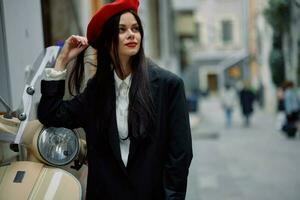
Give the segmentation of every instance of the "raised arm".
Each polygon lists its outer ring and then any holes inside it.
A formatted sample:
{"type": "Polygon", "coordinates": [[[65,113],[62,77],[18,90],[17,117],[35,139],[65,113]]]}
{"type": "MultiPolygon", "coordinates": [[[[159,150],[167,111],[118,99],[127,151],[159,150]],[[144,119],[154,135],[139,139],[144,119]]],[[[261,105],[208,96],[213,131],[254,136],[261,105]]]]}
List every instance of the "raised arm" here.
{"type": "Polygon", "coordinates": [[[67,64],[88,46],[87,39],[83,37],[71,35],[65,42],[64,46],[61,51],[56,61],[54,69],[49,70],[47,76],[47,81],[43,80],[41,83],[41,90],[42,96],[39,104],[38,111],[38,118],[44,125],[49,126],[59,126],[71,128],[75,128],[83,126],[84,122],[81,117],[85,114],[85,104],[88,104],[87,99],[87,89],[84,93],[77,96],[73,99],[69,101],[63,101],[64,91],[65,85],[64,76],[67,64]]]}

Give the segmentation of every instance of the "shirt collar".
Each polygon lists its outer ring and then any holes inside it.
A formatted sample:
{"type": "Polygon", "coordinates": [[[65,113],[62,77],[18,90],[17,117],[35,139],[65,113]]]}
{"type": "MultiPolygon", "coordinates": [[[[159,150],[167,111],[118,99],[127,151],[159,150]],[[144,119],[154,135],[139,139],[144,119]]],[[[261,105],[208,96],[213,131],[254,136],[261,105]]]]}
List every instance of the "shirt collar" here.
{"type": "Polygon", "coordinates": [[[131,84],[131,79],[132,75],[130,74],[123,80],[119,78],[115,70],[114,71],[114,76],[116,87],[119,88],[122,83],[123,83],[127,84],[125,85],[129,87],[131,84]]]}

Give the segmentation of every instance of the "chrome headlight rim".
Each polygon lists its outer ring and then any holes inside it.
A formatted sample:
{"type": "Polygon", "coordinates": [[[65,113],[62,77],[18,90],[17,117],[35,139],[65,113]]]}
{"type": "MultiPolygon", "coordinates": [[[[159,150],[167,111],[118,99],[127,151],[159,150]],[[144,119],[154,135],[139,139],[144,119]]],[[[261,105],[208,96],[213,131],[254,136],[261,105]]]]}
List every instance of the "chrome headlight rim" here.
{"type": "Polygon", "coordinates": [[[71,129],[66,128],[62,127],[43,127],[39,133],[37,138],[36,145],[38,152],[40,158],[46,163],[52,166],[65,166],[69,164],[75,160],[78,156],[80,152],[80,142],[79,137],[77,132],[71,129]],[[75,152],[71,159],[63,163],[56,163],[52,162],[47,158],[44,156],[40,148],[40,142],[39,142],[41,138],[43,133],[48,129],[51,129],[49,128],[59,129],[61,128],[66,129],[70,131],[75,135],[76,145],[77,147],[75,152]]]}

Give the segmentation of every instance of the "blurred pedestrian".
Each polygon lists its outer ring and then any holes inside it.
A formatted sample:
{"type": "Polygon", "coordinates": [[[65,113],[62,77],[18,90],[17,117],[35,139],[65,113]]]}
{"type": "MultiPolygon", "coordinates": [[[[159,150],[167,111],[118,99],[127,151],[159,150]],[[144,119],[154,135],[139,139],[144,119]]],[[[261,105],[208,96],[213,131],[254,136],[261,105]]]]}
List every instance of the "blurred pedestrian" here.
{"type": "Polygon", "coordinates": [[[280,112],[284,112],[285,110],[284,100],[285,88],[285,84],[282,84],[282,85],[278,87],[276,92],[277,100],[277,111],[280,112]]]}
{"type": "Polygon", "coordinates": [[[281,130],[286,120],[285,110],[284,101],[285,84],[283,83],[278,87],[276,92],[277,102],[277,110],[276,125],[275,125],[277,130],[281,130]]]}
{"type": "Polygon", "coordinates": [[[234,109],[235,104],[236,106],[236,101],[237,97],[236,92],[233,87],[230,86],[232,85],[226,84],[224,89],[221,92],[221,105],[224,111],[225,117],[225,124],[227,128],[231,127],[232,125],[232,116],[234,109]]]}
{"type": "Polygon", "coordinates": [[[245,127],[249,127],[250,125],[250,119],[253,112],[253,106],[255,98],[255,94],[253,92],[250,88],[249,83],[245,82],[243,85],[243,88],[239,91],[240,102],[242,113],[244,120],[244,125],[245,127]]]}
{"type": "MultiPolygon", "coordinates": [[[[88,157],[88,177],[86,199],[125,200],[153,200],[172,199],[181,200],[185,199],[188,172],[192,157],[192,144],[188,112],[183,81],[178,76],[161,68],[145,58],[143,47],[143,28],[137,12],[139,4],[138,0],[117,0],[101,7],[92,18],[87,28],[87,38],[79,36],[70,36],[66,41],[56,61],[54,69],[48,69],[46,73],[48,80],[43,80],[41,84],[42,95],[38,111],[39,120],[46,126],[58,126],[70,128],[84,127],[86,134],[88,157]],[[70,101],[65,101],[61,98],[64,91],[64,79],[66,71],[66,64],[83,53],[89,44],[97,50],[97,70],[95,76],[90,79],[85,90],[70,101]]],[[[81,77],[83,62],[73,68],[79,72],[75,74],[76,78],[81,77]]]]}
{"type": "Polygon", "coordinates": [[[287,137],[292,138],[296,136],[297,128],[297,123],[299,120],[300,103],[297,91],[295,87],[294,88],[294,83],[291,81],[287,81],[285,86],[284,99],[284,105],[286,117],[286,122],[283,127],[282,130],[286,133],[287,137]]]}

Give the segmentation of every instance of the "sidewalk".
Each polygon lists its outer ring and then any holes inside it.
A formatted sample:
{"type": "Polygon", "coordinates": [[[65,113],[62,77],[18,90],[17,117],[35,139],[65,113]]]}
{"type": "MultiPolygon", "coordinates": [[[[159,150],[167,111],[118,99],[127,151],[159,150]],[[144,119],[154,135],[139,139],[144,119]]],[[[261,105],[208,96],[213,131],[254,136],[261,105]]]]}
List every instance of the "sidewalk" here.
{"type": "Polygon", "coordinates": [[[300,184],[299,165],[300,167],[300,138],[293,140],[286,139],[275,127],[275,115],[256,108],[252,117],[251,126],[247,128],[243,126],[238,104],[235,110],[233,117],[233,126],[225,129],[224,114],[218,98],[214,97],[209,97],[201,101],[201,112],[197,115],[191,114],[191,119],[194,157],[190,169],[188,184],[187,200],[283,200],[300,200],[300,194],[299,190],[300,184]]]}
{"type": "MultiPolygon", "coordinates": [[[[221,105],[219,98],[215,96],[209,97],[201,100],[201,111],[197,113],[190,113],[190,121],[192,132],[193,130],[196,135],[200,134],[207,133],[225,132],[244,129],[242,130],[247,131],[243,126],[243,120],[240,109],[240,105],[238,103],[234,108],[232,119],[232,128],[227,129],[225,126],[225,119],[224,112],[221,105]]],[[[269,132],[273,132],[275,129],[275,122],[276,114],[267,112],[256,106],[255,106],[253,114],[251,117],[251,126],[248,128],[252,130],[261,130],[269,132]]]]}
{"type": "Polygon", "coordinates": [[[192,131],[196,126],[198,126],[200,122],[200,116],[198,115],[201,115],[197,112],[195,113],[189,113],[190,125],[192,131]]]}
{"type": "Polygon", "coordinates": [[[223,112],[221,107],[220,106],[219,99],[216,97],[209,97],[201,100],[201,105],[199,105],[200,111],[201,112],[194,113],[190,113],[190,119],[192,134],[195,139],[200,138],[213,138],[218,137],[218,135],[221,129],[223,129],[223,112]]]}

